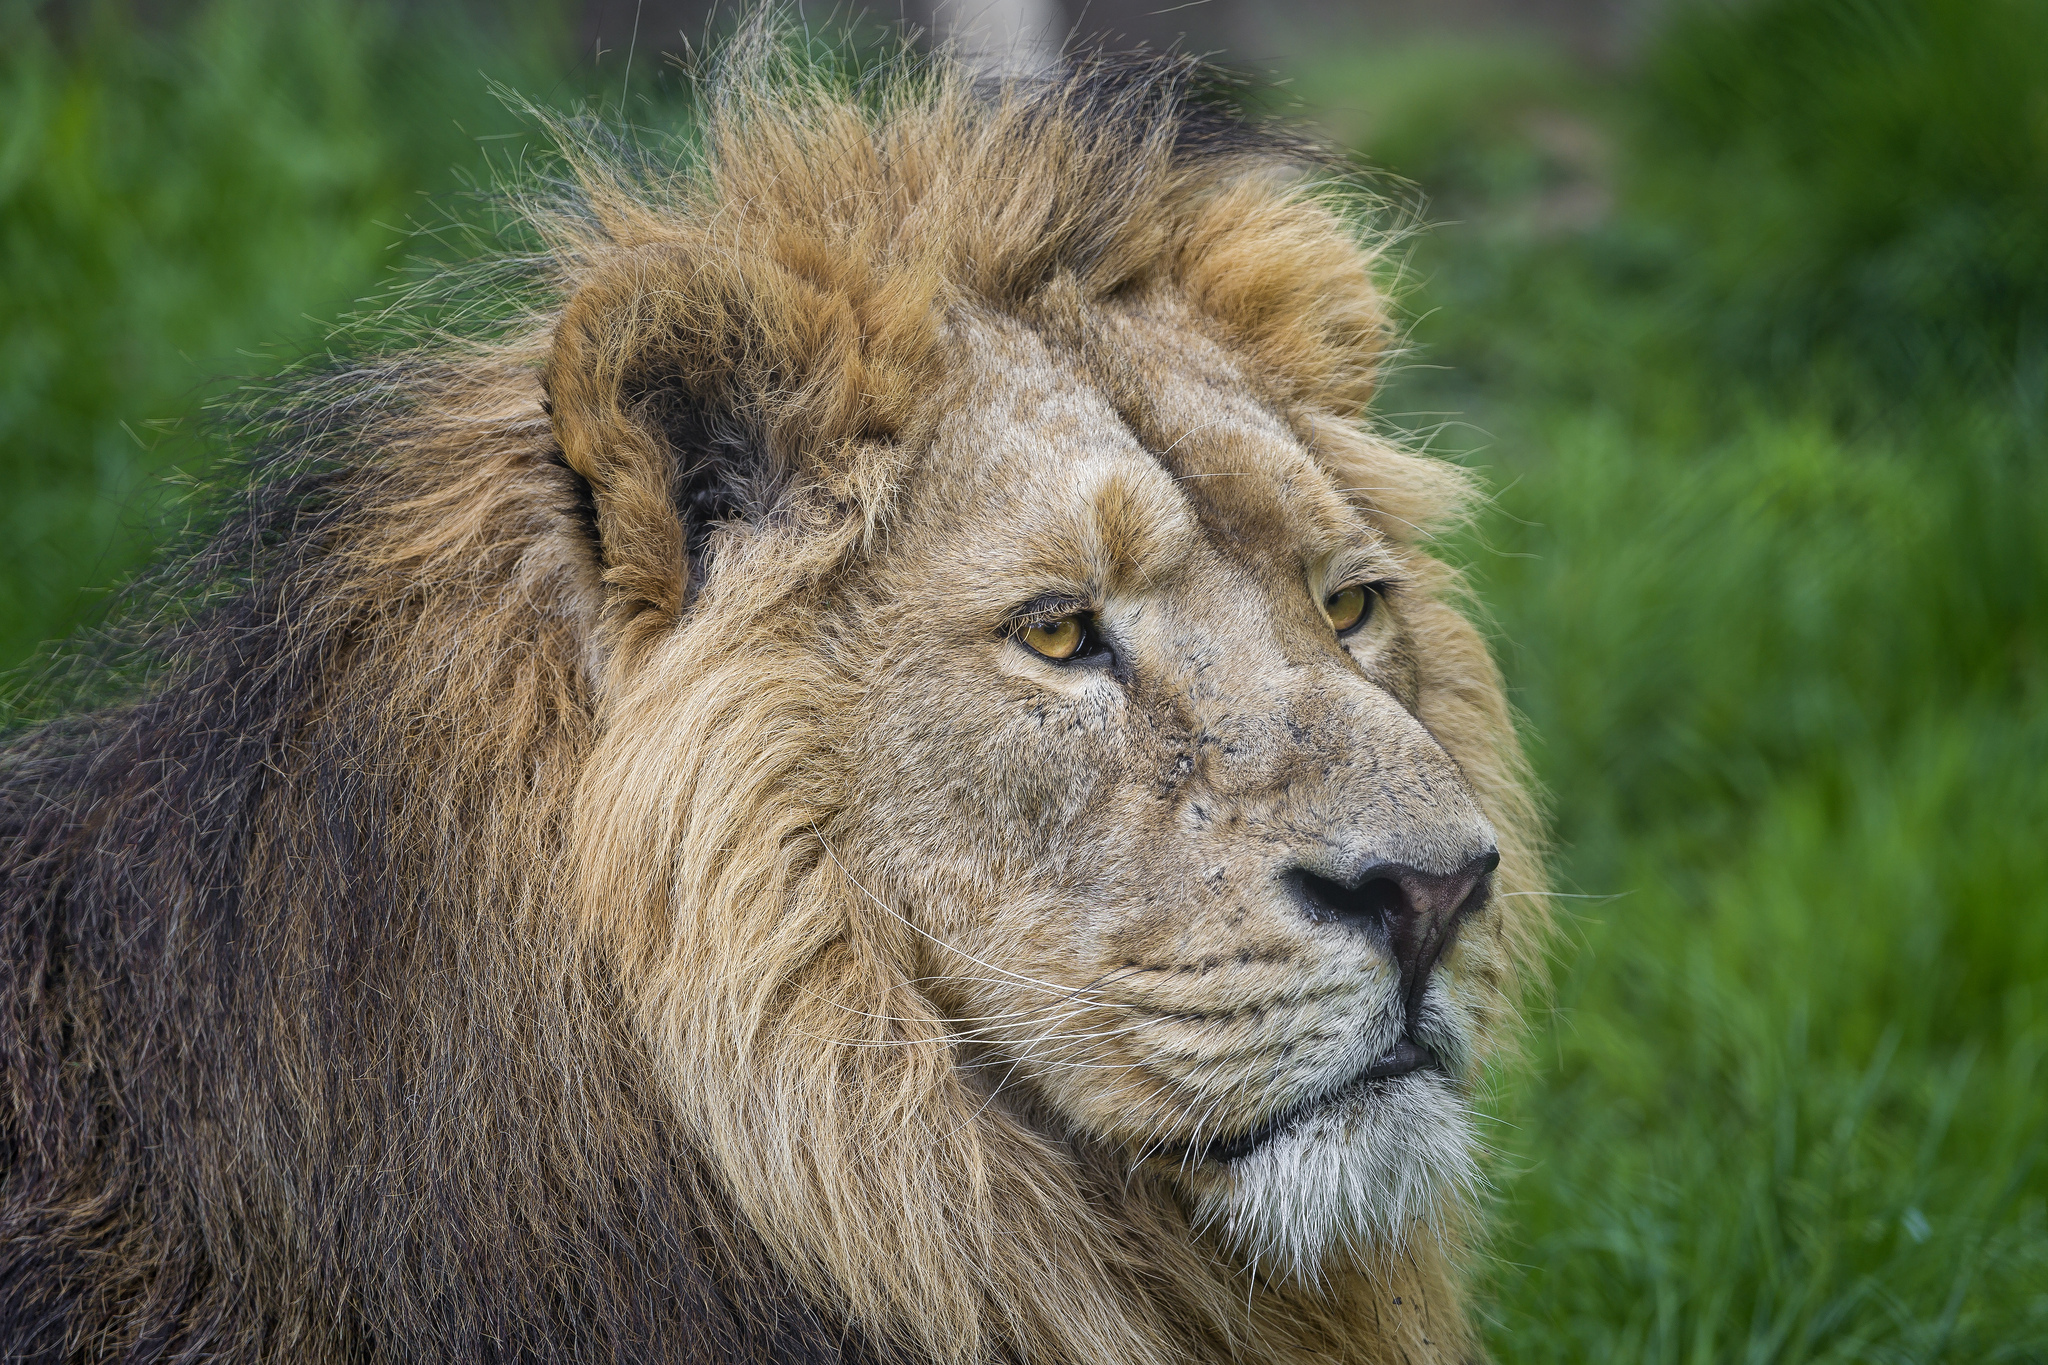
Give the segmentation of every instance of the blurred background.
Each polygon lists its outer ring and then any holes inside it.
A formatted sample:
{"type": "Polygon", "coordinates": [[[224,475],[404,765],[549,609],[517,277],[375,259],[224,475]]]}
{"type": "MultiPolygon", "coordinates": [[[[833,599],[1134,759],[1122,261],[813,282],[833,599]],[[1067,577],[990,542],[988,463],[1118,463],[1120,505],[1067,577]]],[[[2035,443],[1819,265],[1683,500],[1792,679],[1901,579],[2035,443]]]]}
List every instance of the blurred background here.
{"type": "MultiPolygon", "coordinates": [[[[1452,547],[1484,601],[1555,819],[1562,916],[1555,989],[1532,1005],[1528,1067],[1497,1081],[1498,1234],[1487,1264],[1491,1346],[1503,1361],[2048,1361],[2048,308],[2048,0],[1294,0],[1290,3],[1012,0],[963,13],[928,7],[904,17],[1026,65],[1075,32],[1204,51],[1264,82],[1260,108],[1312,122],[1355,156],[1409,236],[1396,258],[1411,347],[1381,400],[1381,421],[1482,474],[1494,499],[1452,547]]],[[[0,666],[89,621],[181,517],[223,444],[207,415],[240,386],[360,337],[336,327],[432,266],[492,248],[487,191],[537,140],[492,88],[661,128],[684,107],[674,53],[720,26],[704,6],[652,0],[467,7],[391,0],[214,0],[0,4],[0,666]]]]}

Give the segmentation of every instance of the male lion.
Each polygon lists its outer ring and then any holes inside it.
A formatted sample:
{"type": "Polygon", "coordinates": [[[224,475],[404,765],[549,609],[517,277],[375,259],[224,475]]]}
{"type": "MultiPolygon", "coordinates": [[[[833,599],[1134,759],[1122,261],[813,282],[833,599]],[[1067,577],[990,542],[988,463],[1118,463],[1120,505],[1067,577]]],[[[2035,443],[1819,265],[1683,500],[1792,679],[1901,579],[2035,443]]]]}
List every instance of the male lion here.
{"type": "Polygon", "coordinates": [[[1539,937],[1532,819],[1497,671],[1421,537],[1458,508],[1465,481],[1358,425],[1389,335],[1385,301],[1309,150],[1220,113],[1184,61],[1099,59],[991,88],[942,63],[847,90],[754,58],[715,85],[687,160],[659,172],[576,151],[563,197],[535,208],[547,302],[478,343],[443,343],[318,383],[254,463],[247,493],[150,612],[130,696],[15,736],[1,758],[0,1354],[9,1360],[1122,1362],[1449,1361],[1479,1353],[1458,1293],[1475,1077],[1510,1035],[1516,977],[1539,937]]]}

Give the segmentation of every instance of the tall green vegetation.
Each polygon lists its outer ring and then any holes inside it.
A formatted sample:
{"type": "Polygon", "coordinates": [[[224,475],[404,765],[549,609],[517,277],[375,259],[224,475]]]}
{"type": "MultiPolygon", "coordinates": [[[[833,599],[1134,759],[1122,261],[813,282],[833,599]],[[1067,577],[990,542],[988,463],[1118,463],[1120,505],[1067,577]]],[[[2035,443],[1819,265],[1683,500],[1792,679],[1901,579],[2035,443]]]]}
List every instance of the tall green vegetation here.
{"type": "MultiPolygon", "coordinates": [[[[1487,477],[1496,495],[1459,549],[1490,611],[1556,819],[1563,927],[1554,992],[1534,1006],[1528,1067],[1503,1078],[1492,1343],[1503,1361],[2018,1361],[2048,1358],[2048,363],[2048,8],[2033,0],[1758,0],[1682,8],[1626,74],[1597,79],[1527,52],[1416,45],[1299,71],[1296,90],[1336,130],[1426,193],[1437,227],[1409,255],[1415,349],[1385,408],[1487,477]]],[[[407,254],[465,249],[405,234],[509,141],[475,142],[522,128],[489,93],[486,74],[553,102],[580,97],[552,31],[479,33],[341,0],[210,0],[152,31],[112,10],[54,37],[17,4],[0,22],[0,664],[73,626],[163,531],[159,476],[209,458],[190,434],[225,375],[258,374],[326,344],[328,323],[389,286],[407,254]]]]}
{"type": "Polygon", "coordinates": [[[520,128],[489,87],[493,75],[545,96],[562,85],[554,26],[486,31],[346,0],[220,0],[166,7],[176,17],[144,29],[122,5],[67,5],[63,29],[50,27],[25,0],[0,0],[0,545],[0,666],[95,614],[108,586],[130,573],[163,532],[162,476],[174,469],[196,474],[209,452],[194,436],[206,407],[236,380],[321,351],[333,321],[388,284],[407,254],[437,249],[409,229],[441,220],[422,192],[458,189],[457,170],[482,171],[477,139],[520,128]]]}

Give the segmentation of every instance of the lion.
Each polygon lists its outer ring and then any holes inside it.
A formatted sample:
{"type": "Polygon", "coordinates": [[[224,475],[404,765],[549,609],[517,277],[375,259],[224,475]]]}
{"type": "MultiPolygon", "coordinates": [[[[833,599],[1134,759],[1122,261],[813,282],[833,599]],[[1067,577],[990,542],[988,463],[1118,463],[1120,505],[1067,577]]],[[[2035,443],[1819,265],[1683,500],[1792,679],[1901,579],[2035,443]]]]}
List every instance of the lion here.
{"type": "Polygon", "coordinates": [[[93,702],[15,732],[1,752],[0,1357],[29,1361],[1432,1362],[1481,1356],[1464,1301],[1477,1235],[1478,1099],[1542,953],[1540,830],[1499,674],[1431,540],[1471,502],[1468,477],[1375,431],[1366,407],[1395,341],[1378,237],[1356,225],[1342,174],[1311,143],[1235,115],[1192,61],[1104,55],[993,84],[941,59],[848,82],[793,65],[768,43],[728,61],[674,158],[564,129],[564,173],[523,202],[538,239],[497,319],[303,382],[246,457],[246,486],[123,628],[93,702]]]}

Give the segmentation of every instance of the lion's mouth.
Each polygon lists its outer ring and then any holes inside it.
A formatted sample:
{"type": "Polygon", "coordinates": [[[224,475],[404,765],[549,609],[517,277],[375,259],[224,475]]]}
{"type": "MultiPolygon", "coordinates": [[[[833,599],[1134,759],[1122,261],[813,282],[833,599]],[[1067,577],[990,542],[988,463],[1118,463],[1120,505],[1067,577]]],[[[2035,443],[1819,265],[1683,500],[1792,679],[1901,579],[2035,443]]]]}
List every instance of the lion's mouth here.
{"type": "Polygon", "coordinates": [[[1351,1078],[1325,1092],[1305,1098],[1273,1115],[1256,1127],[1236,1135],[1213,1140],[1200,1151],[1201,1160],[1228,1164],[1251,1154],[1314,1113],[1345,1100],[1375,1083],[1401,1077],[1423,1070],[1442,1070],[1442,1064],[1435,1051],[1404,1036],[1386,1053],[1351,1078]]]}

